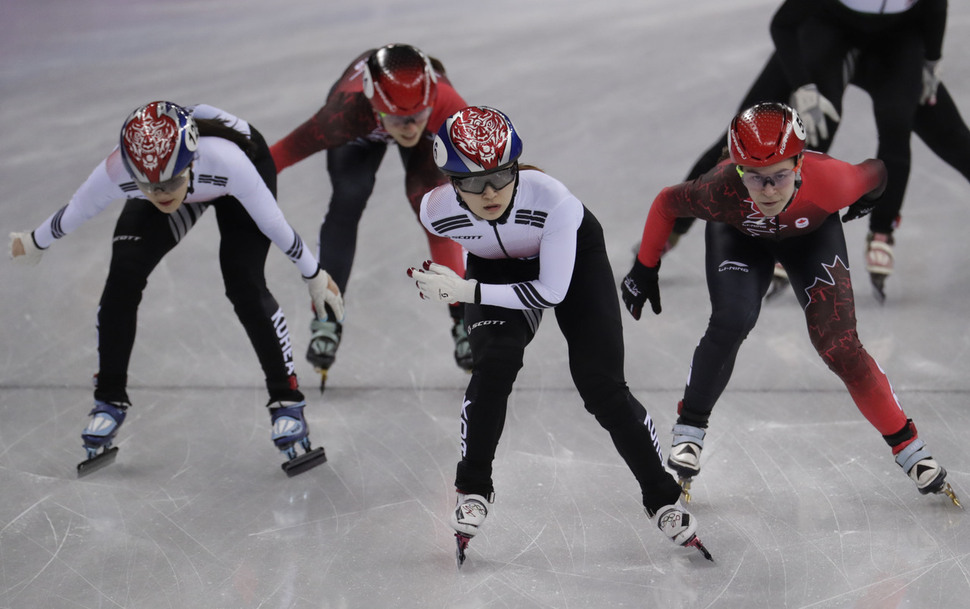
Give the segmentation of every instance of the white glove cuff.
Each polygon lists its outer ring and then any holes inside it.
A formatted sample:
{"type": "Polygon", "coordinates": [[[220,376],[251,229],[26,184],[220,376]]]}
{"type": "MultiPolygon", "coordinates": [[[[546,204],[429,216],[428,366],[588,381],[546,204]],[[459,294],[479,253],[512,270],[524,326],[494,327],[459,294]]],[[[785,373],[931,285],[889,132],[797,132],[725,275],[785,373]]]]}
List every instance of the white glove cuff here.
{"type": "Polygon", "coordinates": [[[28,232],[17,232],[9,234],[10,240],[10,255],[15,263],[33,266],[38,264],[45,250],[38,247],[33,238],[32,233],[28,232]],[[17,256],[13,256],[13,248],[14,242],[19,239],[24,250],[24,254],[17,256]]]}
{"type": "Polygon", "coordinates": [[[312,276],[308,278],[304,276],[304,281],[307,283],[309,291],[318,319],[328,319],[327,305],[336,317],[336,321],[343,321],[344,317],[344,308],[342,295],[335,293],[328,288],[331,281],[329,274],[321,268],[312,276]]]}

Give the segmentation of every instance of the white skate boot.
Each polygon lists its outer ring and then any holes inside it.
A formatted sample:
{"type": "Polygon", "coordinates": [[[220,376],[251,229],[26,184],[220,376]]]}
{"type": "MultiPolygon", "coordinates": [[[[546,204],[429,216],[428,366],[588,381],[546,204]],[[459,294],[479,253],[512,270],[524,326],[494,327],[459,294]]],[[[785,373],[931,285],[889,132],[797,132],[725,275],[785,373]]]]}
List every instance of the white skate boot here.
{"type": "Polygon", "coordinates": [[[456,542],[457,546],[456,555],[457,565],[460,569],[465,559],[465,552],[471,539],[477,534],[480,527],[484,522],[488,514],[487,504],[493,502],[495,498],[489,498],[476,494],[465,494],[458,492],[457,497],[457,504],[451,515],[450,522],[455,531],[456,542]]]}
{"type": "Polygon", "coordinates": [[[657,526],[661,532],[677,545],[696,548],[709,560],[713,561],[713,557],[696,535],[697,525],[691,514],[678,503],[662,507],[653,515],[645,510],[648,516],[657,526]]]}
{"type": "Polygon", "coordinates": [[[931,455],[924,442],[917,437],[907,446],[895,456],[895,460],[914,482],[921,494],[945,494],[956,506],[963,507],[946,478],[947,472],[931,455]]]}
{"type": "Polygon", "coordinates": [[[892,235],[883,233],[868,233],[866,241],[866,269],[869,273],[876,299],[882,304],[885,300],[885,279],[894,272],[894,258],[893,249],[894,241],[892,235]]]}
{"type": "Polygon", "coordinates": [[[329,369],[335,361],[336,353],[342,337],[342,324],[331,317],[327,320],[315,319],[310,322],[311,336],[306,355],[307,361],[311,363],[321,378],[320,392],[324,391],[329,369]]]}
{"type": "Polygon", "coordinates": [[[684,502],[690,503],[690,491],[691,480],[700,472],[699,460],[703,447],[703,442],[707,430],[689,425],[677,424],[672,428],[673,436],[671,450],[668,457],[668,464],[678,475],[678,482],[683,489],[684,502]]]}

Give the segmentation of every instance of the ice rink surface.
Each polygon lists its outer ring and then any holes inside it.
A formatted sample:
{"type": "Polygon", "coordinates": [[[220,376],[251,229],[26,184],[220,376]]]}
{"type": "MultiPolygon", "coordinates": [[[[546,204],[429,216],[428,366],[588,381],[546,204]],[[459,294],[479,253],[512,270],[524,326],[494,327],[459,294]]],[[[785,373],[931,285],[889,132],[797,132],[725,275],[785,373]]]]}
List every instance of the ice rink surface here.
{"type": "MultiPolygon", "coordinates": [[[[335,608],[885,608],[970,607],[970,517],[939,496],[922,497],[811,347],[799,308],[790,293],[766,305],[712,421],[692,509],[716,564],[666,541],[642,514],[636,483],[570,385],[563,340],[550,316],[527,352],[496,463],[497,502],[459,573],[447,519],[458,452],[458,411],[467,376],[453,365],[445,307],[421,302],[404,270],[428,257],[426,243],[403,195],[401,163],[389,150],[361,228],[342,347],[325,396],[315,391],[315,373],[303,359],[310,313],[304,285],[292,264],[274,247],[267,263],[272,289],[289,317],[314,442],[327,448],[329,463],[290,479],[271,441],[262,372],[222,290],[211,212],[155,271],[146,290],[130,373],[132,408],[119,437],[117,463],[80,481],[75,475],[97,362],[94,321],[119,203],[51,247],[37,268],[0,264],[2,315],[0,381],[0,609],[335,608]]],[[[317,110],[333,80],[362,49],[407,41],[440,58],[466,101],[500,107],[512,117],[525,140],[525,159],[564,181],[603,222],[617,279],[628,270],[649,204],[660,187],[677,182],[726,124],[771,50],[767,24],[778,0],[604,0],[597,2],[264,1],[8,0],[0,6],[0,227],[6,232],[32,229],[62,205],[112,147],[127,112],[152,99],[214,104],[249,120],[273,143],[317,110]]],[[[970,504],[969,264],[966,231],[970,185],[914,138],[914,164],[885,307],[873,300],[861,262],[865,221],[846,226],[855,275],[860,334],[959,494],[970,504]]],[[[701,231],[695,228],[665,260],[660,278],[665,313],[635,322],[624,313],[629,383],[657,422],[665,452],[691,354],[708,318],[701,231]]],[[[280,174],[280,204],[291,223],[312,244],[330,193],[321,153],[280,174]]],[[[943,77],[964,112],[970,111],[970,6],[951,1],[943,77]]],[[[852,88],[832,155],[857,162],[875,153],[870,99],[852,88]]]]}

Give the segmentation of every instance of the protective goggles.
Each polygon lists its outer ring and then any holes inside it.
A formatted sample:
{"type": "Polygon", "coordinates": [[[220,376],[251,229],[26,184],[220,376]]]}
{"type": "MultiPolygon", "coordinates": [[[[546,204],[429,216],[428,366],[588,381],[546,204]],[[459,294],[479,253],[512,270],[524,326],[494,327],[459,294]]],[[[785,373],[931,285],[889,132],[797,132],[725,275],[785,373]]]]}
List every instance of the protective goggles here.
{"type": "Polygon", "coordinates": [[[759,191],[765,189],[769,184],[778,189],[785,188],[791,185],[797,177],[797,173],[796,169],[788,169],[780,171],[772,175],[764,175],[753,173],[745,172],[741,166],[737,166],[737,171],[743,183],[748,189],[759,191]]]}
{"type": "Polygon", "coordinates": [[[418,112],[410,115],[401,116],[379,112],[380,117],[386,126],[403,127],[413,123],[419,123],[429,120],[432,111],[430,106],[418,112]]]}
{"type": "Polygon", "coordinates": [[[508,167],[490,173],[484,174],[474,175],[466,177],[453,177],[452,181],[456,188],[464,192],[477,195],[482,194],[485,190],[486,186],[490,186],[497,191],[507,186],[514,181],[518,170],[517,163],[508,167]]]}
{"type": "Polygon", "coordinates": [[[144,192],[150,193],[161,192],[171,194],[186,184],[189,177],[189,171],[188,168],[174,177],[166,181],[155,183],[135,181],[138,188],[144,192]]]}

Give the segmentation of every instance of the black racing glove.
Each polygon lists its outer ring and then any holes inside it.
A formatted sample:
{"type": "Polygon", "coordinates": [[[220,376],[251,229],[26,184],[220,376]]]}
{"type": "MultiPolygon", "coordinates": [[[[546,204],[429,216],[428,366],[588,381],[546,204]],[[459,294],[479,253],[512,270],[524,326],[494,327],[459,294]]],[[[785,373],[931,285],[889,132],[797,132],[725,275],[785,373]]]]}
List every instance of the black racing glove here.
{"type": "Polygon", "coordinates": [[[636,320],[640,319],[643,306],[648,299],[654,314],[660,314],[662,309],[660,299],[658,275],[660,265],[659,260],[656,267],[647,267],[636,258],[632,268],[625,277],[621,285],[622,298],[628,310],[636,320]]]}
{"type": "Polygon", "coordinates": [[[842,217],[842,222],[845,223],[865,216],[872,212],[879,200],[879,198],[871,199],[864,196],[848,207],[846,212],[842,217]]]}

